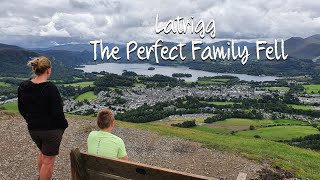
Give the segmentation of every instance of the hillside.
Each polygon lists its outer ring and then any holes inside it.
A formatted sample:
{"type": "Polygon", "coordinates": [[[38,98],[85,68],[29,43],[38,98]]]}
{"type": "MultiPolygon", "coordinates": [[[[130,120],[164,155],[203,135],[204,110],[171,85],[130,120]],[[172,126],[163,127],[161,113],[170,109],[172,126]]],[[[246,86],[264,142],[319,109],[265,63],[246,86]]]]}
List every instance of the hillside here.
{"type": "MultiPolygon", "coordinates": [[[[225,177],[234,179],[240,171],[247,173],[249,178],[257,178],[261,175],[275,171],[266,164],[262,164],[245,159],[233,154],[216,150],[204,148],[201,144],[177,138],[162,136],[156,133],[150,131],[127,127],[123,123],[117,122],[119,125],[115,129],[114,133],[124,139],[130,160],[157,166],[214,177],[225,177]]],[[[0,165],[0,175],[6,179],[20,179],[24,177],[32,177],[36,178],[36,170],[35,159],[37,151],[28,134],[24,120],[17,114],[6,113],[0,111],[0,132],[3,136],[0,141],[1,147],[0,157],[3,161],[0,165]]],[[[95,122],[92,118],[88,118],[77,116],[72,116],[67,118],[69,122],[69,127],[66,131],[57,160],[54,179],[69,179],[70,173],[69,149],[78,147],[85,152],[86,148],[86,139],[90,131],[95,129],[95,122]]]]}
{"type": "Polygon", "coordinates": [[[66,55],[71,53],[65,53],[61,56],[66,58],[62,59],[57,52],[55,56],[49,52],[48,53],[42,52],[37,52],[24,49],[17,46],[15,46],[0,44],[0,76],[15,77],[28,77],[32,75],[31,68],[27,66],[27,62],[33,57],[42,56],[40,55],[45,55],[50,57],[52,61],[52,65],[54,68],[52,72],[52,79],[62,79],[66,77],[71,77],[74,75],[81,74],[81,70],[76,70],[72,68],[69,62],[74,63],[74,61],[71,61],[72,59],[64,61],[67,58],[72,58],[78,60],[80,59],[77,56],[71,55],[71,57],[66,55]],[[54,57],[57,55],[59,58],[54,57]]]}
{"type": "Polygon", "coordinates": [[[13,45],[9,45],[0,43],[0,49],[21,49],[23,48],[13,45]]]}

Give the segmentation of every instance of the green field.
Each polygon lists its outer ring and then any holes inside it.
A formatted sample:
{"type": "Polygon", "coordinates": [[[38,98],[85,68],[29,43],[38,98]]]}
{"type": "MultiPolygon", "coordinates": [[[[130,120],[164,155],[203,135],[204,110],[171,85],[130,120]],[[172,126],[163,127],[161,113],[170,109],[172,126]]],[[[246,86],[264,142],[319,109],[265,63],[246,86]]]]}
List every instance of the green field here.
{"type": "Polygon", "coordinates": [[[320,90],[320,84],[313,84],[309,85],[303,85],[307,93],[310,94],[313,92],[313,93],[318,94],[318,93],[320,90]]]}
{"type": "Polygon", "coordinates": [[[78,101],[82,101],[86,99],[87,100],[93,100],[97,98],[97,97],[94,93],[93,91],[89,91],[89,92],[84,93],[80,95],[75,99],[78,101]]]}
{"type": "Polygon", "coordinates": [[[280,91],[281,89],[283,91],[284,90],[288,90],[291,88],[287,87],[267,87],[264,89],[273,91],[278,90],[280,91]]]}
{"type": "Polygon", "coordinates": [[[146,85],[142,83],[135,83],[134,86],[137,87],[144,87],[146,85]]]}
{"type": "Polygon", "coordinates": [[[220,84],[224,84],[228,81],[217,81],[220,79],[215,79],[215,81],[205,80],[195,81],[199,83],[197,84],[204,85],[210,85],[213,84],[211,85],[220,84]]]}
{"type": "Polygon", "coordinates": [[[299,105],[289,104],[287,105],[295,109],[308,110],[313,110],[315,109],[311,106],[305,105],[299,105]]]}
{"type": "Polygon", "coordinates": [[[87,81],[85,82],[74,83],[68,84],[63,84],[66,86],[71,86],[75,87],[80,86],[81,87],[94,86],[93,81],[87,81]]]}
{"type": "Polygon", "coordinates": [[[4,108],[6,112],[20,112],[18,110],[18,106],[16,101],[14,102],[10,102],[0,105],[0,107],[3,107],[4,108]]]}
{"type": "Polygon", "coordinates": [[[294,138],[303,137],[312,134],[316,134],[320,133],[317,129],[310,126],[273,126],[275,127],[270,127],[260,128],[256,130],[250,130],[238,132],[237,135],[250,138],[256,136],[254,135],[258,135],[262,138],[265,139],[278,141],[279,140],[290,140],[294,138]]]}
{"type": "Polygon", "coordinates": [[[300,125],[305,123],[305,122],[297,120],[282,119],[272,120],[265,120],[247,119],[235,118],[231,118],[223,121],[219,121],[214,123],[215,124],[223,125],[238,126],[251,126],[249,125],[258,126],[266,126],[276,124],[281,124],[296,125],[300,125]]]}
{"type": "Polygon", "coordinates": [[[233,102],[220,102],[216,101],[218,102],[213,102],[201,101],[201,102],[215,105],[229,105],[236,104],[233,102]]]}
{"type": "Polygon", "coordinates": [[[7,83],[3,82],[0,82],[0,87],[10,87],[11,85],[7,83]]]}
{"type": "Polygon", "coordinates": [[[28,78],[14,77],[1,76],[0,79],[4,79],[8,78],[12,79],[10,78],[21,80],[27,80],[28,78]]]}

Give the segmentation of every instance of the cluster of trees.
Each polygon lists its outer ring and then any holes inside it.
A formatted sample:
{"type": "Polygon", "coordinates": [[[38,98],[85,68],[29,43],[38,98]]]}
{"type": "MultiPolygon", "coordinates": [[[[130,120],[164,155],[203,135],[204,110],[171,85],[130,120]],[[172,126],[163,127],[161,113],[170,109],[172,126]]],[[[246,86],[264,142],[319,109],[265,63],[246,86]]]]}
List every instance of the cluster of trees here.
{"type": "MultiPolygon", "coordinates": [[[[9,99],[12,98],[17,97],[17,88],[19,87],[15,86],[10,86],[8,87],[1,87],[0,90],[0,96],[4,96],[8,97],[5,99],[9,99]]],[[[1,97],[0,99],[1,101],[1,97]]]]}
{"type": "Polygon", "coordinates": [[[60,85],[62,86],[58,86],[58,88],[60,92],[63,97],[74,97],[74,98],[80,95],[81,94],[82,94],[89,91],[93,91],[94,89],[94,87],[92,86],[80,87],[68,86],[60,85]]]}
{"type": "Polygon", "coordinates": [[[185,128],[189,128],[197,126],[196,125],[195,120],[190,120],[192,121],[185,121],[181,123],[171,124],[171,126],[185,128]]]}
{"type": "Polygon", "coordinates": [[[108,73],[108,74],[96,79],[94,82],[95,87],[94,92],[97,93],[101,91],[104,91],[109,90],[110,87],[124,86],[129,87],[133,86],[136,81],[135,79],[130,77],[124,76],[119,75],[115,74],[108,73]]]}
{"type": "Polygon", "coordinates": [[[285,93],[283,97],[283,102],[289,104],[299,104],[300,102],[298,98],[299,97],[297,97],[292,93],[290,91],[286,93],[285,93]]]}
{"type": "MultiPolygon", "coordinates": [[[[244,109],[256,108],[257,109],[264,109],[265,111],[278,112],[284,113],[293,114],[305,115],[313,117],[319,117],[320,115],[320,111],[312,110],[295,109],[287,105],[286,101],[287,102],[297,102],[294,104],[298,104],[297,100],[292,99],[290,101],[285,97],[286,95],[284,97],[280,97],[277,93],[272,95],[266,95],[261,97],[263,98],[259,99],[243,99],[241,104],[238,104],[237,106],[244,109]],[[285,98],[286,102],[284,102],[285,98]]],[[[292,98],[291,97],[295,98],[294,96],[288,95],[287,98],[292,98]]]]}
{"type": "Polygon", "coordinates": [[[62,79],[56,80],[55,81],[56,84],[59,85],[75,83],[83,82],[88,81],[94,81],[97,77],[95,73],[83,73],[83,74],[72,77],[67,77],[62,79]]]}
{"type": "Polygon", "coordinates": [[[225,112],[220,110],[216,110],[216,115],[211,117],[206,118],[204,121],[206,123],[210,123],[218,121],[222,121],[227,119],[230,118],[240,118],[257,119],[263,119],[263,114],[256,111],[257,110],[246,111],[238,110],[234,110],[229,112],[225,112]]]}
{"type": "Polygon", "coordinates": [[[220,75],[222,76],[218,76],[206,77],[208,76],[202,77],[198,77],[198,80],[201,81],[211,80],[218,79],[225,79],[239,81],[239,78],[235,76],[227,75],[220,75]]]}
{"type": "Polygon", "coordinates": [[[206,77],[198,77],[198,81],[220,81],[224,82],[224,83],[229,85],[233,85],[239,82],[241,80],[237,77],[228,75],[224,75],[220,76],[216,76],[210,77],[204,76],[206,77]]]}
{"type": "Polygon", "coordinates": [[[208,106],[208,104],[206,103],[201,102],[199,99],[199,98],[192,96],[187,96],[183,98],[179,98],[175,101],[175,105],[179,108],[194,109],[208,106]]]}
{"type": "Polygon", "coordinates": [[[139,123],[149,122],[159,120],[167,117],[171,115],[193,114],[200,113],[213,113],[213,111],[200,109],[202,108],[199,107],[204,107],[206,104],[200,102],[196,97],[189,96],[184,98],[179,98],[173,101],[161,102],[154,104],[156,105],[150,106],[146,104],[145,104],[135,109],[130,110],[123,113],[120,113],[116,115],[116,119],[124,121],[139,123]],[[164,110],[164,107],[167,107],[171,105],[173,105],[177,108],[180,108],[180,110],[174,109],[164,110]]]}
{"type": "Polygon", "coordinates": [[[303,148],[309,148],[315,150],[320,150],[320,134],[311,134],[313,135],[304,136],[306,137],[295,138],[289,141],[284,141],[287,143],[291,145],[303,148]]]}
{"type": "Polygon", "coordinates": [[[123,71],[122,76],[132,76],[133,77],[138,75],[135,73],[136,72],[124,70],[124,73],[123,71]]]}
{"type": "Polygon", "coordinates": [[[293,84],[289,86],[290,87],[289,92],[289,93],[293,94],[291,93],[297,93],[302,92],[306,89],[302,86],[304,85],[298,84],[293,84]]]}
{"type": "MultiPolygon", "coordinates": [[[[21,79],[9,78],[1,78],[1,82],[3,82],[9,84],[8,86],[1,86],[0,89],[0,96],[4,96],[8,97],[5,99],[8,99],[13,98],[17,96],[17,92],[18,86],[22,81],[21,79]]],[[[0,99],[1,101],[1,97],[0,99]]]]}
{"type": "Polygon", "coordinates": [[[172,83],[177,83],[179,80],[175,78],[171,77],[158,74],[155,75],[151,77],[147,76],[143,76],[139,77],[139,80],[145,82],[157,82],[172,83]]]}
{"type": "Polygon", "coordinates": [[[142,105],[144,106],[141,106],[136,109],[131,110],[124,113],[119,113],[116,115],[116,119],[123,121],[131,122],[136,123],[142,123],[149,122],[162,119],[171,115],[172,115],[176,114],[174,110],[170,111],[159,110],[153,109],[146,105],[142,105]]]}
{"type": "Polygon", "coordinates": [[[184,73],[174,73],[173,72],[172,77],[192,77],[192,74],[184,73]]]}
{"type": "Polygon", "coordinates": [[[263,81],[265,82],[254,81],[248,82],[251,86],[252,87],[288,87],[288,83],[287,80],[283,79],[279,79],[276,81],[263,81]]]}
{"type": "Polygon", "coordinates": [[[185,85],[184,81],[183,79],[179,79],[172,77],[162,75],[158,74],[155,75],[151,77],[147,76],[141,76],[138,78],[140,83],[146,84],[146,88],[157,87],[163,87],[168,86],[173,87],[179,85],[185,85]]]}

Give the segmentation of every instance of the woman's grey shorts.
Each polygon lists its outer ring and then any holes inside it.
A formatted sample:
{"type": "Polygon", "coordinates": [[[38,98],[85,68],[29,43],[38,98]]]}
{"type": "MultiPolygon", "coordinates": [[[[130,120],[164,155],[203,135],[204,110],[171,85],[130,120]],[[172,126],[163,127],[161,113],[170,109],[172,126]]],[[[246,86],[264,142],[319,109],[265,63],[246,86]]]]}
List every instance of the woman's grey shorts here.
{"type": "Polygon", "coordinates": [[[53,130],[47,130],[35,131],[31,131],[29,130],[30,135],[32,139],[35,143],[39,149],[42,153],[43,154],[47,156],[54,156],[59,154],[59,149],[63,134],[64,134],[64,129],[57,129],[53,130]]]}

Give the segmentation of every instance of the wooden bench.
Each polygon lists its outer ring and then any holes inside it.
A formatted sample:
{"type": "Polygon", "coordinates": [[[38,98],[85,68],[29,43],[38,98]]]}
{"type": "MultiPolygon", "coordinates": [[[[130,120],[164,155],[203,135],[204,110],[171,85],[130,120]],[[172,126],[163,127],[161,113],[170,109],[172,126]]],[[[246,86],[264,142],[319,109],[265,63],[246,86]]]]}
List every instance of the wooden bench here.
{"type": "Polygon", "coordinates": [[[177,171],[138,163],[116,159],[108,158],[92,155],[79,151],[79,149],[75,149],[70,152],[71,164],[71,168],[72,180],[95,180],[118,179],[142,179],[163,180],[167,179],[182,180],[217,180],[219,179],[208,177],[187,173],[177,171]]]}

